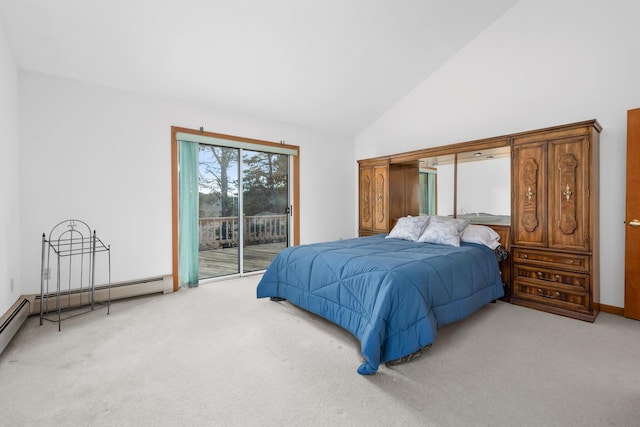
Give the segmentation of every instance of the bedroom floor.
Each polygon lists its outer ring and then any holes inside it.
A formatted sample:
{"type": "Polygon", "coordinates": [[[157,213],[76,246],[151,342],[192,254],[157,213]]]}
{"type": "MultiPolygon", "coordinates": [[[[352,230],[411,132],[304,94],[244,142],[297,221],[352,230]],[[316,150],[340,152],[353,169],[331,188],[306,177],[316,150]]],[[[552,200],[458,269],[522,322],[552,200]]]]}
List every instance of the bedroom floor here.
{"type": "Polygon", "coordinates": [[[640,413],[640,322],[604,313],[592,324],[503,303],[489,304],[466,320],[441,328],[434,345],[415,361],[391,368],[382,367],[375,376],[363,377],[356,373],[360,360],[358,342],[349,333],[290,304],[255,299],[255,289],[260,275],[209,284],[176,293],[114,302],[109,316],[102,310],[64,322],[60,333],[54,323],[40,327],[38,317],[30,317],[0,358],[0,412],[3,424],[19,426],[54,422],[58,425],[171,426],[175,425],[310,426],[344,425],[471,426],[637,426],[640,413]]]}

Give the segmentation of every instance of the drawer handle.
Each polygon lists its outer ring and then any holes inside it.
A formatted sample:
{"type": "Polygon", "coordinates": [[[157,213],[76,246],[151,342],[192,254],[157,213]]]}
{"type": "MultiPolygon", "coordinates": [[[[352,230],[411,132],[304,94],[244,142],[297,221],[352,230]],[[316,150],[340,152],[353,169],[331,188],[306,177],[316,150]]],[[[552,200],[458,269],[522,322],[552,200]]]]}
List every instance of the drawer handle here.
{"type": "Polygon", "coordinates": [[[524,254],[523,257],[524,259],[528,259],[528,255],[526,254],[524,254]]]}
{"type": "Polygon", "coordinates": [[[538,295],[544,298],[553,299],[557,299],[558,297],[559,299],[560,293],[557,291],[552,294],[545,294],[541,288],[538,288],[538,295]]]}
{"type": "Polygon", "coordinates": [[[561,281],[560,280],[560,276],[556,274],[556,275],[549,277],[551,278],[544,277],[543,273],[539,271],[537,273],[538,279],[543,280],[557,282],[561,281]]]}

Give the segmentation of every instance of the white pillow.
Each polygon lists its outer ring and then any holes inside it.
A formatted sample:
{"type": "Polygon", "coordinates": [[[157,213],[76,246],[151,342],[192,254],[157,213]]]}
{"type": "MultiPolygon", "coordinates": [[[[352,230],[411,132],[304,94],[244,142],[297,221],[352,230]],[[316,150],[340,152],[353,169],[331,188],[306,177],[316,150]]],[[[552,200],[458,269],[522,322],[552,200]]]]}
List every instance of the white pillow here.
{"type": "Polygon", "coordinates": [[[469,224],[464,230],[461,235],[461,241],[481,244],[485,245],[494,250],[501,244],[499,242],[500,238],[499,234],[489,227],[481,225],[469,224]]]}
{"type": "Polygon", "coordinates": [[[418,240],[418,242],[422,242],[439,244],[460,247],[460,234],[457,223],[453,221],[433,221],[434,217],[433,216],[428,225],[418,240]]]}
{"type": "Polygon", "coordinates": [[[413,241],[417,241],[429,221],[430,216],[408,216],[399,218],[397,222],[391,231],[385,238],[395,238],[413,241]]]}
{"type": "Polygon", "coordinates": [[[463,231],[470,222],[469,220],[458,218],[454,218],[442,216],[432,216],[431,223],[452,223],[456,225],[456,227],[460,233],[463,231]]]}

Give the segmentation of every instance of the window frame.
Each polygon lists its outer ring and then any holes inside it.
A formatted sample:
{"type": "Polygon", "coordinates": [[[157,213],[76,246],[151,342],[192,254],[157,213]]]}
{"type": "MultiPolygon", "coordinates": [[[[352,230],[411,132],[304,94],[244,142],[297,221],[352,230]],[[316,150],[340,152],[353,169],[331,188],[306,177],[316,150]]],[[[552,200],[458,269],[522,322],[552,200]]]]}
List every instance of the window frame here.
{"type": "Polygon", "coordinates": [[[179,189],[178,185],[179,181],[178,144],[177,133],[186,133],[194,135],[236,141],[247,144],[254,144],[259,152],[258,146],[268,146],[286,148],[297,151],[297,155],[290,155],[293,167],[291,172],[292,180],[291,202],[292,208],[290,213],[293,223],[291,229],[291,241],[293,246],[299,245],[300,239],[300,211],[299,207],[300,191],[300,147],[295,145],[290,145],[283,142],[278,143],[211,132],[180,127],[171,126],[171,159],[172,213],[172,270],[173,290],[175,293],[179,289],[178,266],[178,226],[179,204],[179,189]]]}

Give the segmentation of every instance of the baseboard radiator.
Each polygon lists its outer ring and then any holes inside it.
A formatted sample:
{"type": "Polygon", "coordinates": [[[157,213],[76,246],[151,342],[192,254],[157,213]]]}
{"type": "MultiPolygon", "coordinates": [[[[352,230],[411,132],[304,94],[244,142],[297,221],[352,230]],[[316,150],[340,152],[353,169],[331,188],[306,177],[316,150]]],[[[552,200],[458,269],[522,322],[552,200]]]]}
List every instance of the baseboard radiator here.
{"type": "MultiPolygon", "coordinates": [[[[170,274],[169,276],[163,276],[111,284],[110,295],[111,301],[139,296],[149,295],[156,293],[172,293],[173,287],[170,274]]],[[[88,303],[88,292],[86,289],[81,292],[78,288],[60,292],[60,305],[62,310],[72,307],[79,307],[88,303]]],[[[94,294],[94,298],[95,302],[106,302],[109,298],[109,285],[100,285],[95,287],[94,294]]],[[[40,295],[36,295],[32,309],[32,314],[40,314],[40,295]]],[[[54,300],[55,294],[49,294],[49,305],[54,300]]]]}
{"type": "MultiPolygon", "coordinates": [[[[23,296],[11,307],[7,313],[0,318],[0,354],[1,354],[22,325],[30,315],[40,315],[41,296],[38,294],[34,295],[23,296]]],[[[160,293],[164,294],[173,292],[173,283],[171,274],[163,276],[110,284],[110,301],[160,293]]],[[[61,292],[61,309],[80,306],[87,303],[87,290],[83,291],[73,289],[61,292]]],[[[94,295],[95,302],[105,302],[109,300],[109,286],[105,285],[95,286],[94,295]]],[[[56,295],[50,294],[49,297],[52,302],[56,295]]]]}
{"type": "Polygon", "coordinates": [[[26,298],[20,298],[0,319],[0,354],[2,353],[13,337],[18,331],[31,312],[31,302],[26,298]]]}

